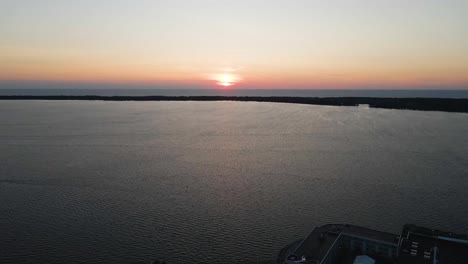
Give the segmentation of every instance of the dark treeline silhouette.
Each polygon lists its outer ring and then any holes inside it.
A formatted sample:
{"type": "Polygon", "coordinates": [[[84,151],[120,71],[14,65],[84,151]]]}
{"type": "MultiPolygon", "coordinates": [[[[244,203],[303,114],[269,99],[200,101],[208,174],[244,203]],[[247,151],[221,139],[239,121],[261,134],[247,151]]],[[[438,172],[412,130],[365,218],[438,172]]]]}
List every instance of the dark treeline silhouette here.
{"type": "Polygon", "coordinates": [[[318,97],[287,97],[247,96],[97,96],[93,95],[77,96],[57,95],[59,96],[35,96],[31,95],[5,96],[0,96],[0,100],[90,100],[113,101],[232,101],[255,102],[293,103],[300,104],[326,105],[337,106],[356,106],[364,104],[374,108],[401,109],[431,111],[462,112],[468,113],[468,99],[430,98],[385,98],[363,97],[326,97],[322,98],[318,97]]]}

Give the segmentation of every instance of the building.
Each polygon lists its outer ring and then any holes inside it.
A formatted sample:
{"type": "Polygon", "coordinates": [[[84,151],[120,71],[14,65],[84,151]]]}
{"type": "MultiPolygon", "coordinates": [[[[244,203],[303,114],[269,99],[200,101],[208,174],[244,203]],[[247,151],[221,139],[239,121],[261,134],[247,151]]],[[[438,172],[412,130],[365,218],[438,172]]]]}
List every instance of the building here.
{"type": "Polygon", "coordinates": [[[284,249],[279,257],[279,263],[286,264],[308,263],[313,264],[351,264],[360,259],[374,260],[376,264],[393,264],[397,263],[408,264],[453,264],[468,263],[468,240],[467,236],[409,225],[404,226],[401,235],[392,234],[357,226],[329,224],[314,229],[306,238],[299,243],[294,244],[294,248],[284,249]]]}

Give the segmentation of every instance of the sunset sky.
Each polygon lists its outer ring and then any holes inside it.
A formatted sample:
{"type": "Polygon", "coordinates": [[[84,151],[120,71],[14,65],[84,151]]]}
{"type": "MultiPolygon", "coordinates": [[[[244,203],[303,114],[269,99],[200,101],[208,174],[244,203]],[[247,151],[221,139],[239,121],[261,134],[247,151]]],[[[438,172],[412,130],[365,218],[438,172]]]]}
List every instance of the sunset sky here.
{"type": "Polygon", "coordinates": [[[82,0],[78,1],[56,0],[0,0],[0,82],[68,82],[150,84],[156,87],[297,88],[303,89],[352,88],[410,88],[468,88],[468,0],[375,0],[363,1],[265,0],[112,0],[82,0]]]}

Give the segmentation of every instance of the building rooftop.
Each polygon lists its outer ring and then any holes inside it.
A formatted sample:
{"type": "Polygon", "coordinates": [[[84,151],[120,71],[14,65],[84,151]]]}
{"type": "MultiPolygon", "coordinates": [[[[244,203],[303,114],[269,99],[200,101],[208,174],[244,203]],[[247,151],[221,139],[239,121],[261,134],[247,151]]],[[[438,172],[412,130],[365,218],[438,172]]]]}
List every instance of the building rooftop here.
{"type": "Polygon", "coordinates": [[[297,257],[296,261],[299,260],[304,256],[308,261],[312,263],[315,261],[320,262],[323,258],[327,256],[328,251],[330,250],[340,234],[345,234],[360,237],[364,237],[367,239],[372,239],[380,242],[396,244],[397,242],[397,235],[389,233],[374,230],[362,227],[350,225],[332,224],[328,224],[314,229],[293,252],[293,256],[297,257]]]}
{"type": "Polygon", "coordinates": [[[405,225],[402,234],[400,244],[398,263],[407,264],[426,264],[433,263],[435,257],[437,263],[452,264],[466,263],[468,256],[468,237],[462,235],[419,227],[412,225],[405,225]]]}
{"type": "Polygon", "coordinates": [[[351,264],[356,256],[361,254],[373,257],[377,264],[397,263],[402,264],[453,264],[468,263],[468,236],[432,229],[425,228],[413,225],[405,225],[400,236],[389,233],[352,225],[328,224],[314,229],[302,242],[293,244],[285,253],[281,259],[286,261],[282,263],[314,263],[351,264]]]}

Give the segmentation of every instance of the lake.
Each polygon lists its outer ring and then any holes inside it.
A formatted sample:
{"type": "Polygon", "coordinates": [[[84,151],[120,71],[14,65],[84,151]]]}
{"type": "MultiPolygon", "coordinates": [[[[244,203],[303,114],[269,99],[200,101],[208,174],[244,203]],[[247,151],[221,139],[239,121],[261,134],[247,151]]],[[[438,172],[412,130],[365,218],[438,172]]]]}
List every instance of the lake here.
{"type": "Polygon", "coordinates": [[[165,259],[169,264],[188,263],[240,263],[274,259],[281,248],[292,241],[305,236],[316,226],[329,223],[347,223],[398,233],[404,223],[410,223],[462,233],[468,233],[468,114],[326,106],[244,102],[133,102],[47,101],[0,101],[0,263],[127,263],[165,259]]]}

